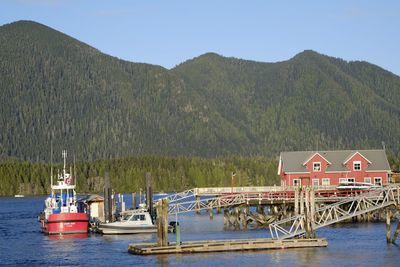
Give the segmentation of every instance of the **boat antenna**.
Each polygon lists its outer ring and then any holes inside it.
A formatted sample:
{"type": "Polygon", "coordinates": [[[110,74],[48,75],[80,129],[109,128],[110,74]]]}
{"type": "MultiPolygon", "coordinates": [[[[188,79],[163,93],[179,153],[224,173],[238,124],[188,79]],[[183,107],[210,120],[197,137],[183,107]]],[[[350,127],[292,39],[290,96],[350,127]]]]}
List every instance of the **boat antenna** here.
{"type": "Polygon", "coordinates": [[[65,178],[66,174],[66,162],[67,152],[68,151],[64,150],[63,149],[62,154],[64,160],[63,175],[65,178]]]}
{"type": "Polygon", "coordinates": [[[76,164],[75,153],[73,154],[74,168],[74,174],[73,178],[74,180],[73,179],[74,182],[75,187],[77,183],[76,184],[77,179],[76,170],[76,164]]]}
{"type": "Polygon", "coordinates": [[[53,150],[52,139],[51,142],[51,163],[50,161],[51,165],[51,188],[53,184],[53,150]]]}

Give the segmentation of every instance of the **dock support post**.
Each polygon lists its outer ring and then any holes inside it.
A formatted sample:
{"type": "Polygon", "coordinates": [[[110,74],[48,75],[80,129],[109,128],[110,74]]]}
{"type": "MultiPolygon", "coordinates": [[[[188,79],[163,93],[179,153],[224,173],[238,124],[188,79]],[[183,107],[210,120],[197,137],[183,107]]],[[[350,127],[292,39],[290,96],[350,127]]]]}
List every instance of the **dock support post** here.
{"type": "Polygon", "coordinates": [[[146,182],[146,205],[149,210],[150,214],[153,219],[154,216],[153,203],[153,199],[152,182],[152,178],[150,173],[148,171],[145,176],[146,182]]]}
{"type": "Polygon", "coordinates": [[[311,231],[311,238],[316,238],[315,227],[315,193],[313,188],[311,188],[310,192],[309,190],[310,196],[310,207],[311,231]]]}
{"type": "Polygon", "coordinates": [[[235,229],[240,229],[240,223],[239,218],[240,214],[239,207],[235,207],[235,229]]]}
{"type": "Polygon", "coordinates": [[[136,193],[137,192],[133,192],[132,195],[132,207],[134,210],[137,206],[136,193]]]}
{"type": "MultiPolygon", "coordinates": [[[[304,194],[305,190],[301,187],[300,189],[299,187],[300,200],[299,198],[300,202],[300,214],[304,214],[304,194]]],[[[305,226],[304,224],[306,220],[306,218],[304,215],[304,221],[301,221],[301,227],[303,230],[305,226]]]]}
{"type": "Polygon", "coordinates": [[[213,218],[213,210],[210,206],[209,211],[209,217],[211,221],[213,218]]]}
{"type": "Polygon", "coordinates": [[[390,225],[390,221],[391,211],[388,207],[386,210],[386,237],[387,243],[391,243],[391,238],[390,225]]]}
{"type": "Polygon", "coordinates": [[[297,215],[299,214],[299,187],[296,187],[295,189],[295,193],[294,191],[295,195],[294,210],[294,214],[297,215]]]}
{"type": "Polygon", "coordinates": [[[310,232],[310,200],[309,196],[311,195],[309,193],[310,191],[308,187],[304,192],[305,194],[305,224],[306,230],[305,228],[306,234],[306,238],[310,238],[311,237],[310,232]]]}
{"type": "Polygon", "coordinates": [[[219,205],[216,209],[216,213],[219,214],[221,213],[221,208],[219,205]]]}
{"type": "Polygon", "coordinates": [[[196,197],[196,205],[195,203],[196,207],[196,214],[200,214],[200,196],[196,196],[195,199],[196,197]]]}
{"type": "Polygon", "coordinates": [[[112,193],[110,177],[108,172],[105,173],[104,193],[104,207],[105,221],[108,222],[112,222],[112,193]]]}
{"type": "Polygon", "coordinates": [[[398,224],[394,233],[394,235],[391,241],[392,243],[396,243],[395,242],[398,237],[400,230],[400,219],[398,223],[398,224]]]}
{"type": "Polygon", "coordinates": [[[224,213],[223,218],[224,223],[224,227],[226,230],[229,226],[228,221],[229,223],[229,213],[228,209],[225,208],[223,212],[224,213]]]}
{"type": "Polygon", "coordinates": [[[163,199],[163,222],[163,244],[164,246],[168,246],[168,225],[168,199],[163,199]]]}
{"type": "Polygon", "coordinates": [[[158,246],[162,247],[164,246],[168,246],[168,201],[167,199],[163,199],[158,202],[156,207],[157,213],[157,242],[158,246]]]}
{"type": "Polygon", "coordinates": [[[249,208],[249,206],[247,206],[244,208],[243,217],[243,222],[242,224],[244,229],[248,229],[247,228],[248,217],[250,213],[249,208]]]}

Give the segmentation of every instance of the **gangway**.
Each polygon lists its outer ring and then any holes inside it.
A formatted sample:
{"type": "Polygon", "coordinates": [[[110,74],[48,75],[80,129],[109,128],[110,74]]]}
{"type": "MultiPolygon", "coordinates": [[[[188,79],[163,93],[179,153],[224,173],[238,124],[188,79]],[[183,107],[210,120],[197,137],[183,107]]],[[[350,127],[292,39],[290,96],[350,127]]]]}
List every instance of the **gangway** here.
{"type": "Polygon", "coordinates": [[[246,203],[246,194],[235,194],[237,195],[224,196],[204,199],[192,201],[180,202],[174,202],[169,205],[168,212],[170,214],[181,213],[195,211],[206,210],[223,207],[233,206],[242,204],[246,203]]]}
{"type": "MultiPolygon", "coordinates": [[[[400,203],[399,196],[400,198],[400,186],[388,186],[356,196],[351,197],[315,210],[314,223],[313,229],[315,230],[350,218],[400,203]]],[[[269,225],[271,236],[275,239],[286,239],[305,234],[306,217],[305,214],[301,214],[276,222],[272,223],[269,225]]]]}

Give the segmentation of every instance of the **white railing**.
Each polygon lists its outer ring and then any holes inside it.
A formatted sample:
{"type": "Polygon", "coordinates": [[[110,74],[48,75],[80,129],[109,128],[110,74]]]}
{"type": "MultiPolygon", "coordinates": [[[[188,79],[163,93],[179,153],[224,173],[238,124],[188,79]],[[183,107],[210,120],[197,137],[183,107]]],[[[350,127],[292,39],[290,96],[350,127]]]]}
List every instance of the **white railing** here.
{"type": "MultiPolygon", "coordinates": [[[[314,223],[313,228],[318,229],[353,217],[400,203],[400,187],[396,186],[387,186],[373,191],[349,198],[343,200],[320,208],[315,210],[314,223]]],[[[305,214],[301,214],[273,223],[269,225],[271,236],[276,239],[285,239],[290,238],[304,234],[305,232],[306,219],[305,214]]]]}

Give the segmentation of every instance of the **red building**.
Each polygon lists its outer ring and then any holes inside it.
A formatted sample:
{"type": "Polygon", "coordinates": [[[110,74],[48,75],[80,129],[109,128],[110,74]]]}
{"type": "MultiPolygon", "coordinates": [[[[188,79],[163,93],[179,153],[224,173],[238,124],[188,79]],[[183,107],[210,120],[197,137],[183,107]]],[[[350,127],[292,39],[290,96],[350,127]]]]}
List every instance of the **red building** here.
{"type": "Polygon", "coordinates": [[[343,150],[341,151],[309,151],[287,152],[282,152],[280,156],[278,174],[281,178],[281,186],[311,185],[316,186],[326,186],[337,185],[342,182],[358,182],[369,183],[377,185],[383,185],[389,183],[390,167],[384,150],[343,150]]]}

